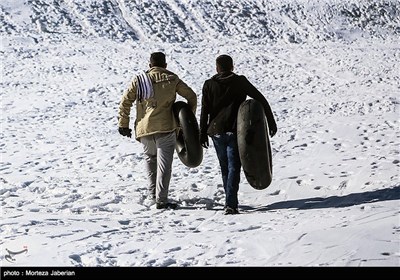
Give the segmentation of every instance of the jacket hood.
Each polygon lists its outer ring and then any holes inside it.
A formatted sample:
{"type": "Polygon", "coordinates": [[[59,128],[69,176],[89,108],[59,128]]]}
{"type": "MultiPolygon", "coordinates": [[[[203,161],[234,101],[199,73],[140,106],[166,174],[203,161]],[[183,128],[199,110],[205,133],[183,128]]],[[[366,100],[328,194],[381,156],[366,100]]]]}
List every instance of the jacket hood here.
{"type": "Polygon", "coordinates": [[[219,83],[225,84],[229,84],[236,80],[238,77],[239,76],[232,72],[221,72],[223,73],[219,73],[213,76],[211,79],[219,83]]]}

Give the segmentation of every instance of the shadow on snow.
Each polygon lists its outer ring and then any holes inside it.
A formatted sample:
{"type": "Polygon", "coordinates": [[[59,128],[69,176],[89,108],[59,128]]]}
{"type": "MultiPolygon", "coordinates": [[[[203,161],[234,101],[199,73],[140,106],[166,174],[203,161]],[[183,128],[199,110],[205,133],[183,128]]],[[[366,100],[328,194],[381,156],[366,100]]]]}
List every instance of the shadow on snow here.
{"type": "Polygon", "coordinates": [[[354,193],[342,196],[332,196],[324,198],[320,197],[309,198],[294,200],[289,200],[280,202],[276,202],[269,205],[260,207],[254,208],[250,206],[241,206],[242,210],[259,211],[265,211],[283,209],[287,209],[292,208],[301,210],[306,209],[334,208],[347,207],[363,204],[377,202],[381,201],[398,200],[400,199],[400,185],[398,185],[393,187],[389,188],[371,191],[360,193],[354,193]]]}

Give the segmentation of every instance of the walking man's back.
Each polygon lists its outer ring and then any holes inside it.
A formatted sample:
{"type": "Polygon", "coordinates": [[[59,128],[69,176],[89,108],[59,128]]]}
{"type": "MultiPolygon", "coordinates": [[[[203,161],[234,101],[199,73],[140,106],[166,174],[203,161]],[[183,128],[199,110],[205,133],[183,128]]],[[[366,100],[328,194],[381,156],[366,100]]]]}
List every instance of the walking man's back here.
{"type": "Polygon", "coordinates": [[[146,162],[148,181],[149,179],[148,194],[148,200],[150,204],[155,202],[157,209],[168,208],[173,208],[177,205],[168,202],[168,193],[172,170],[173,155],[175,150],[177,123],[173,115],[172,106],[176,99],[176,94],[180,95],[186,99],[194,114],[197,106],[197,97],[193,90],[175,74],[166,69],[167,65],[164,54],[160,52],[151,53],[149,69],[133,79],[128,88],[123,95],[119,108],[119,132],[124,136],[131,137],[130,120],[130,113],[133,103],[136,102],[136,119],[134,124],[135,134],[135,138],[142,144],[146,162]]]}
{"type": "Polygon", "coordinates": [[[217,73],[203,84],[200,123],[201,144],[204,148],[208,148],[209,144],[208,139],[209,135],[212,139],[218,158],[221,170],[226,199],[225,204],[225,214],[238,214],[238,194],[240,179],[241,164],[239,154],[237,140],[237,116],[240,105],[249,97],[253,98],[262,104],[266,116],[271,137],[275,135],[277,131],[277,126],[272,111],[268,102],[265,98],[244,76],[233,73],[233,61],[231,57],[227,55],[222,55],[216,58],[216,67],[217,73]]]}

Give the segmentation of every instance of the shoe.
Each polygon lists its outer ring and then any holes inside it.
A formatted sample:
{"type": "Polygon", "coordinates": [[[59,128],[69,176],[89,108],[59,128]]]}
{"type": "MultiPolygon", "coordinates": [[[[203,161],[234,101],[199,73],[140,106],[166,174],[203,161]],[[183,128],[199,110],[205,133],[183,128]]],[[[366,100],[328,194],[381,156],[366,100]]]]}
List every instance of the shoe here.
{"type": "Polygon", "coordinates": [[[175,209],[177,208],[177,204],[175,203],[156,203],[156,209],[175,209]]]}
{"type": "Polygon", "coordinates": [[[155,204],[156,204],[156,199],[152,197],[148,197],[144,200],[143,205],[144,205],[148,207],[150,207],[155,204]]]}
{"type": "Polygon", "coordinates": [[[239,212],[237,208],[232,208],[228,206],[226,206],[224,210],[224,215],[228,215],[239,214],[239,212]]]}

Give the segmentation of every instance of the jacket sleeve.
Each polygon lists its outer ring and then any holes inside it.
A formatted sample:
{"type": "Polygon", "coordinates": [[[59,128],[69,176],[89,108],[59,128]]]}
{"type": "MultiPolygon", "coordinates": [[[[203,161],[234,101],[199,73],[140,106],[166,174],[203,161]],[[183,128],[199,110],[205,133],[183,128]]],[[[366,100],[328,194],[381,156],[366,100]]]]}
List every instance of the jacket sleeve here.
{"type": "Polygon", "coordinates": [[[120,127],[129,128],[130,114],[131,108],[136,98],[137,86],[137,82],[136,78],[134,78],[128,88],[124,93],[121,100],[119,105],[118,120],[118,126],[120,127]]]}
{"type": "Polygon", "coordinates": [[[195,93],[186,83],[179,79],[179,80],[176,87],[176,92],[187,100],[189,105],[191,109],[194,114],[196,113],[197,105],[197,97],[195,93]]]}
{"type": "Polygon", "coordinates": [[[203,86],[202,93],[201,107],[200,120],[200,134],[205,135],[207,135],[208,126],[209,116],[209,102],[207,96],[207,90],[206,81],[203,86]]]}
{"type": "Polygon", "coordinates": [[[271,108],[268,102],[264,96],[257,89],[251,82],[247,80],[247,78],[243,76],[243,79],[245,79],[244,83],[243,83],[245,87],[245,92],[247,92],[250,97],[258,101],[262,104],[267,119],[268,125],[268,126],[276,131],[277,127],[271,108]]]}

